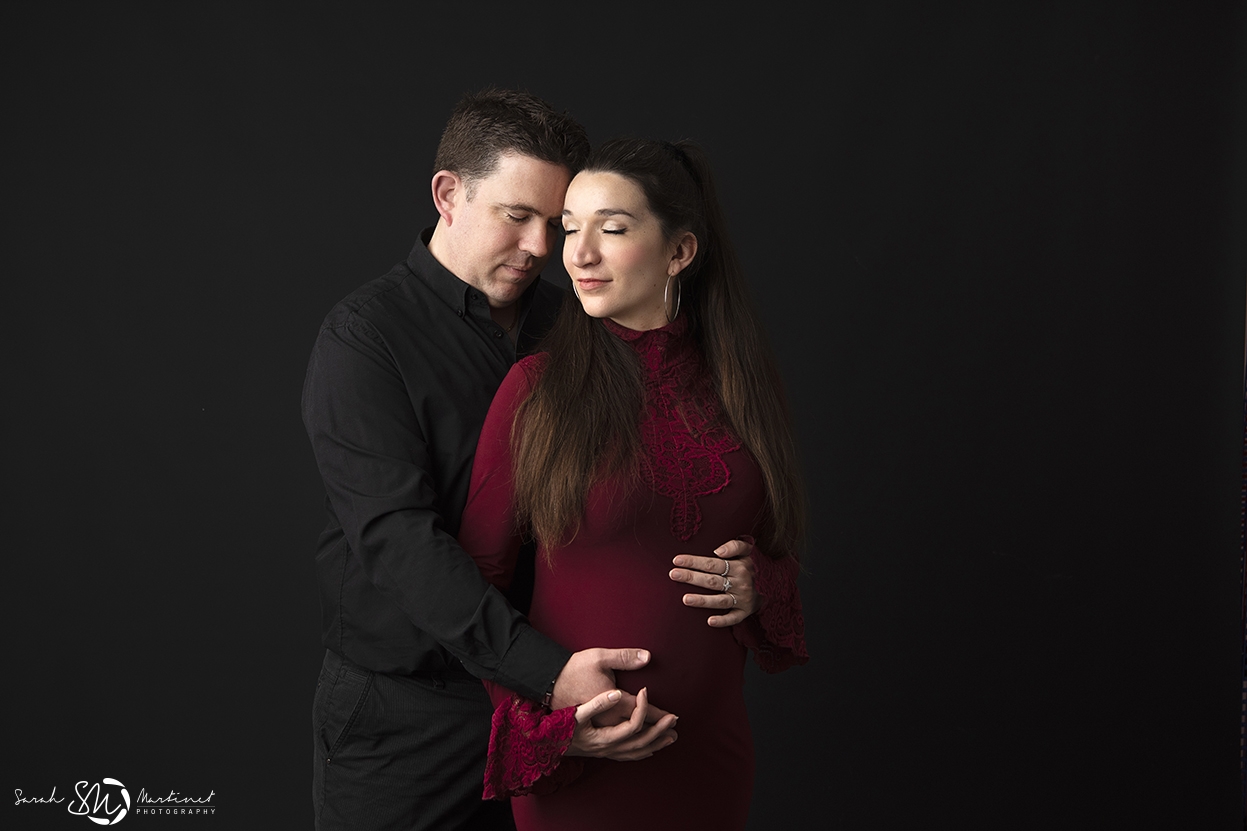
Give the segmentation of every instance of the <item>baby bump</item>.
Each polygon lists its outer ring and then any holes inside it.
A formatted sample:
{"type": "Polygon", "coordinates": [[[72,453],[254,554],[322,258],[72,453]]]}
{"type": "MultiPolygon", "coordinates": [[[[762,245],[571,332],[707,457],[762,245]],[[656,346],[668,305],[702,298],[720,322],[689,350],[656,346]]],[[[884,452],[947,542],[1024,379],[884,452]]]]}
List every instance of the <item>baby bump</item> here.
{"type": "Polygon", "coordinates": [[[742,698],[744,648],[737,643],[730,629],[714,628],[706,622],[712,611],[683,605],[682,598],[690,589],[669,579],[671,551],[641,558],[623,555],[614,557],[601,549],[579,559],[566,552],[552,568],[538,567],[530,618],[537,629],[572,651],[595,647],[648,649],[652,660],[643,670],[616,674],[620,687],[632,692],[647,686],[656,704],[674,712],[677,705],[695,703],[706,698],[742,698]]]}

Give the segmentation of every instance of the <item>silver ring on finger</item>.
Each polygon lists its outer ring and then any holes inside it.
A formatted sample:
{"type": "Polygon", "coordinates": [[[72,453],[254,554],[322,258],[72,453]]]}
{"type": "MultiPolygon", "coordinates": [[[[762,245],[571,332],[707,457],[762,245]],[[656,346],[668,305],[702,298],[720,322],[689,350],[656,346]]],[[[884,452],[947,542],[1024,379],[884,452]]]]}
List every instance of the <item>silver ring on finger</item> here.
{"type": "Polygon", "coordinates": [[[726,577],[730,570],[730,561],[725,560],[725,571],[720,575],[726,577]]]}
{"type": "Polygon", "coordinates": [[[723,580],[723,586],[721,590],[723,592],[729,592],[732,584],[731,583],[730,578],[724,577],[723,580]]]}
{"type": "Polygon", "coordinates": [[[735,595],[730,593],[727,595],[732,598],[732,603],[733,607],[737,607],[737,599],[735,595]]]}

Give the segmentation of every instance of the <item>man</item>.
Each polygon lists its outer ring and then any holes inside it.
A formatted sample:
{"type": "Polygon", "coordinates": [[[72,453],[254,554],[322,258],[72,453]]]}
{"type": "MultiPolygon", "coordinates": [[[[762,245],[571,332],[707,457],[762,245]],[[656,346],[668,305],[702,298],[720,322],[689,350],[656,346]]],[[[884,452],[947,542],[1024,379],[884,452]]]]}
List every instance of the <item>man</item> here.
{"type": "MultiPolygon", "coordinates": [[[[480,801],[491,709],[479,679],[486,678],[556,708],[581,704],[614,687],[613,670],[637,669],[650,659],[644,649],[596,649],[572,654],[536,631],[481,574],[455,542],[477,437],[494,392],[516,358],[531,350],[552,319],[563,292],[537,278],[557,243],[564,192],[589,149],[583,127],[529,94],[491,90],[461,100],[449,120],[437,153],[431,193],[439,218],[403,263],[349,295],[328,314],[312,352],[304,388],[303,416],[326,488],[329,522],[317,549],[326,654],[314,703],[314,801],[318,829],[446,829],[509,826],[507,804],[480,801]]],[[[600,728],[587,725],[597,755],[630,759],[659,750],[670,741],[671,717],[654,708],[644,718],[600,728]]],[[[697,557],[692,569],[676,569],[673,579],[712,589],[731,566],[697,557]]],[[[743,560],[732,573],[733,585],[749,587],[749,565],[743,560]]],[[[737,542],[720,549],[724,558],[739,556],[749,547],[737,542]]],[[[688,605],[714,606],[710,596],[689,595],[688,605]]],[[[735,622],[744,613],[728,611],[720,621],[735,622]]],[[[631,695],[619,705],[631,711],[631,695]]]]}

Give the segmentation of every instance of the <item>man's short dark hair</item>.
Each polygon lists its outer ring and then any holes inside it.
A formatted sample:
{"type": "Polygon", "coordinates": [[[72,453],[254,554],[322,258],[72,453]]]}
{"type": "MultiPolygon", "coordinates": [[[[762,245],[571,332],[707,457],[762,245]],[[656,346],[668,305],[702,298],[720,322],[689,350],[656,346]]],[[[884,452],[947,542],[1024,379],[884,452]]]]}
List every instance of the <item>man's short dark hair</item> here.
{"type": "Polygon", "coordinates": [[[514,152],[566,167],[574,173],[580,169],[589,152],[589,142],[584,128],[565,112],[559,113],[547,102],[527,92],[488,88],[460,100],[452,112],[438,146],[433,171],[448,170],[457,174],[464,180],[470,199],[476,182],[493,173],[503,152],[514,152]]]}

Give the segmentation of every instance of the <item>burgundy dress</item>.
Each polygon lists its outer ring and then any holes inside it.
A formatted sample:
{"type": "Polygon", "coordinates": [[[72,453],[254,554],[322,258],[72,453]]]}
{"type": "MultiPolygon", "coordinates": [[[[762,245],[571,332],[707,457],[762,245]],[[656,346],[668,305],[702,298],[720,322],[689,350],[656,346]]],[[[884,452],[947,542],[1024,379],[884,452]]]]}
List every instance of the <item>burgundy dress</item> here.
{"type": "MultiPolygon", "coordinates": [[[[677,552],[711,556],[717,545],[753,533],[765,498],[759,469],[736,437],[714,421],[719,406],[681,317],[669,327],[640,333],[604,320],[603,324],[637,350],[646,376],[646,409],[640,427],[643,446],[639,482],[613,478],[591,488],[580,530],[569,544],[552,551],[552,566],[538,555],[530,619],[535,628],[573,651],[594,647],[639,647],[651,651],[651,663],[639,671],[616,673],[619,687],[634,693],[647,686],[654,704],[679,716],[678,741],[647,759],[631,762],[563,757],[574,728],[573,707],[550,713],[535,704],[489,684],[496,707],[485,786],[486,798],[510,797],[519,830],[745,828],[753,777],[753,749],[743,696],[743,672],[747,647],[765,670],[776,671],[807,659],[793,560],[773,560],[754,550],[756,591],[767,598],[766,608],[729,630],[707,625],[708,611],[681,604],[688,587],[668,579],[677,552]],[[677,407],[692,396],[700,407],[677,407]]],[[[482,429],[459,539],[490,581],[503,588],[510,583],[519,544],[512,505],[510,432],[515,413],[549,359],[542,353],[518,362],[501,385],[482,429]]]]}

